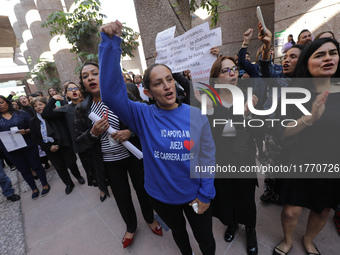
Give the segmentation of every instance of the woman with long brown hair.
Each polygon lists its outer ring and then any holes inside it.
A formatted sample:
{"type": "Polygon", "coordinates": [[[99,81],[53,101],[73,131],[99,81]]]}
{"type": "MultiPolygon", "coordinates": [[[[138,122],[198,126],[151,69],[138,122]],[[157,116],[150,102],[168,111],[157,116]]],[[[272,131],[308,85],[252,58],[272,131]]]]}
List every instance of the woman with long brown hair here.
{"type": "MultiPolygon", "coordinates": [[[[339,166],[340,137],[339,133],[340,127],[339,115],[340,109],[340,86],[332,78],[340,78],[339,51],[339,43],[331,38],[321,38],[315,40],[302,51],[296,66],[295,77],[309,79],[299,79],[293,84],[297,87],[302,87],[309,90],[312,98],[304,105],[311,115],[305,115],[293,105],[287,108],[287,113],[284,118],[296,120],[287,124],[287,127],[280,127],[280,137],[286,145],[285,150],[287,154],[284,165],[301,165],[301,172],[305,173],[305,178],[282,179],[279,201],[284,205],[281,215],[281,222],[284,235],[283,240],[274,248],[273,255],[288,254],[293,245],[293,235],[304,207],[310,210],[305,233],[302,237],[302,244],[307,254],[321,254],[313,242],[315,238],[327,222],[330,209],[335,209],[340,200],[340,184],[339,179],[330,177],[322,173],[316,178],[311,178],[311,171],[307,170],[308,165],[325,165],[339,166]]],[[[297,93],[296,98],[300,98],[297,93]]]]}
{"type": "Polygon", "coordinates": [[[126,224],[127,229],[122,241],[124,249],[132,244],[137,225],[137,218],[131,196],[131,192],[128,177],[129,175],[137,195],[144,219],[155,234],[162,236],[162,228],[154,218],[152,209],[143,186],[143,180],[144,172],[142,162],[130,153],[122,143],[124,141],[137,139],[134,134],[115,114],[101,99],[101,93],[99,83],[99,67],[97,63],[89,62],[84,64],[80,72],[80,84],[85,92],[85,98],[83,102],[76,107],[76,117],[75,121],[76,135],[76,142],[78,146],[83,146],[87,149],[91,149],[99,188],[102,192],[101,196],[103,200],[109,195],[107,187],[107,183],[109,183],[123,219],[126,224]],[[94,113],[102,118],[95,122],[91,121],[88,117],[89,113],[94,113]],[[110,126],[118,131],[114,133],[110,134],[106,132],[110,126]]]}

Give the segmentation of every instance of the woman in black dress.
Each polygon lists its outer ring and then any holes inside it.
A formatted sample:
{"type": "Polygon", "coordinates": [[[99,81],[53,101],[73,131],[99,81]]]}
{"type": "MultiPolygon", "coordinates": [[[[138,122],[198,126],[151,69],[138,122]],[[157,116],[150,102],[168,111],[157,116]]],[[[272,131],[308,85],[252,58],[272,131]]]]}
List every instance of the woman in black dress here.
{"type": "Polygon", "coordinates": [[[289,151],[285,160],[285,165],[302,165],[302,172],[306,174],[304,179],[283,179],[280,195],[280,202],[284,204],[281,216],[284,238],[274,249],[273,255],[288,254],[293,244],[293,235],[303,207],[310,209],[305,235],[301,238],[306,254],[320,254],[313,240],[326,224],[330,210],[335,207],[339,201],[340,187],[339,179],[333,178],[325,179],[326,175],[319,174],[316,178],[311,179],[311,173],[306,167],[310,164],[325,164],[339,167],[340,159],[339,155],[340,147],[340,87],[333,82],[330,77],[339,77],[340,72],[339,63],[339,43],[332,38],[323,38],[314,41],[304,49],[300,56],[296,69],[296,78],[309,78],[294,84],[307,88],[311,93],[311,99],[304,105],[311,115],[304,115],[294,106],[287,108],[287,115],[283,118],[297,121],[289,123],[290,127],[280,127],[280,136],[287,146],[284,150],[289,151]]]}
{"type": "MultiPolygon", "coordinates": [[[[230,173],[215,173],[215,183],[216,195],[212,202],[213,216],[217,217],[223,224],[228,226],[225,233],[225,242],[231,242],[234,238],[239,223],[246,225],[247,247],[247,254],[254,255],[258,253],[256,231],[255,232],[256,220],[255,189],[258,184],[257,180],[256,173],[251,173],[246,176],[231,176],[230,173]]],[[[225,88],[217,90],[221,99],[222,105],[218,103],[214,109],[209,104],[207,113],[211,123],[211,127],[216,147],[216,165],[221,166],[231,166],[238,170],[243,166],[252,166],[256,164],[255,159],[256,151],[255,138],[256,136],[252,129],[248,127],[244,128],[243,125],[230,125],[231,120],[240,123],[249,117],[250,113],[246,102],[244,115],[233,115],[233,96],[230,90],[225,88]],[[213,119],[225,119],[229,122],[224,125],[213,125],[213,119]]],[[[211,69],[210,78],[214,78],[213,83],[229,84],[235,86],[239,86],[238,75],[238,71],[235,60],[231,57],[224,56],[218,58],[214,63],[211,69]]],[[[257,104],[258,99],[254,94],[253,99],[253,104],[257,104]]],[[[195,90],[195,96],[201,101],[200,97],[195,90]]]]}

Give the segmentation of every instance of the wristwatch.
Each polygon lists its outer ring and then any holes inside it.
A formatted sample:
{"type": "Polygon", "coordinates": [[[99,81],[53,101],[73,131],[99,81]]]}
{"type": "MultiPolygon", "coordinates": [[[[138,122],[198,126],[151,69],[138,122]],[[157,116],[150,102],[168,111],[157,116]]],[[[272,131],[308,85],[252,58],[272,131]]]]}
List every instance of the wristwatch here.
{"type": "Polygon", "coordinates": [[[131,138],[135,137],[135,136],[134,132],[130,129],[128,129],[130,132],[130,136],[131,138]]]}

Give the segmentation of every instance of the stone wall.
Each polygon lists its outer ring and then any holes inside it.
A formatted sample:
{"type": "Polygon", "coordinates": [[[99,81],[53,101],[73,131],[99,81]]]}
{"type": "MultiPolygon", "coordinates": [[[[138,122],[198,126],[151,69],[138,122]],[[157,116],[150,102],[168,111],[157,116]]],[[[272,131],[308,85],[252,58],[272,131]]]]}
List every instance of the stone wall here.
{"type": "Polygon", "coordinates": [[[176,25],[176,36],[182,34],[190,28],[189,26],[191,17],[190,16],[189,9],[181,11],[181,17],[183,21],[179,19],[179,17],[177,14],[177,10],[173,9],[169,2],[170,1],[148,0],[134,0],[135,7],[142,41],[143,41],[143,45],[145,57],[148,66],[154,62],[155,44],[155,40],[157,33],[176,25]],[[186,15],[184,15],[186,11],[186,15]]]}
{"type": "MultiPolygon", "coordinates": [[[[256,14],[256,6],[261,5],[262,10],[266,24],[272,32],[274,29],[274,0],[262,0],[258,1],[252,0],[221,0],[222,4],[228,7],[228,10],[223,10],[220,14],[220,20],[216,27],[222,27],[222,38],[223,44],[220,48],[224,55],[229,55],[233,56],[239,52],[243,39],[243,33],[249,28],[254,28],[254,33],[249,47],[249,51],[253,60],[255,60],[256,52],[261,43],[257,40],[257,26],[258,22],[256,14]]],[[[186,18],[185,22],[180,21],[168,1],[148,0],[134,0],[136,8],[138,22],[143,43],[147,65],[154,63],[155,40],[157,33],[173,26],[176,25],[176,37],[189,29],[182,24],[187,22],[193,18],[188,11],[186,16],[182,14],[181,18],[186,18]],[[150,15],[145,15],[146,12],[150,15]]],[[[210,20],[210,18],[203,20],[196,16],[191,22],[193,27],[210,20]]],[[[177,2],[182,5],[182,0],[177,2]]]]}
{"type": "MultiPolygon", "coordinates": [[[[258,21],[256,13],[256,7],[260,5],[267,28],[273,32],[273,44],[280,43],[275,49],[276,53],[276,62],[280,62],[282,56],[281,51],[282,43],[286,43],[288,34],[293,34],[296,42],[298,34],[301,30],[306,28],[310,30],[314,36],[323,31],[330,30],[334,32],[336,39],[340,39],[340,0],[297,0],[293,1],[289,0],[221,0],[221,4],[228,8],[221,11],[219,17],[220,21],[216,25],[222,28],[222,38],[223,44],[220,48],[224,55],[228,55],[233,56],[239,52],[243,39],[243,33],[249,28],[253,28],[254,32],[248,50],[251,55],[251,60],[255,61],[257,49],[261,46],[261,42],[257,38],[257,27],[258,21]],[[277,32],[282,32],[279,37],[274,38],[277,32]]],[[[172,26],[177,25],[177,32],[176,36],[185,32],[179,18],[173,11],[168,1],[146,0],[134,0],[135,2],[140,31],[144,46],[145,54],[148,65],[154,62],[153,55],[155,48],[154,44],[157,33],[172,26]]],[[[193,27],[210,20],[209,18],[203,20],[195,14],[195,19],[192,20],[193,27]]],[[[187,17],[186,21],[192,17],[182,15],[180,18],[187,17]]],[[[177,2],[181,4],[182,0],[177,2]]]]}
{"type": "Polygon", "coordinates": [[[253,35],[250,43],[248,47],[248,51],[251,56],[251,61],[255,61],[257,49],[261,46],[261,42],[257,38],[258,34],[257,29],[258,21],[256,11],[257,6],[261,6],[261,8],[265,23],[268,29],[272,31],[274,30],[274,0],[257,0],[259,1],[251,0],[252,1],[244,0],[235,0],[231,1],[225,0],[221,0],[224,6],[228,7],[228,10],[225,10],[220,13],[220,20],[217,24],[217,27],[222,27],[222,38],[223,44],[220,48],[224,55],[233,56],[238,53],[243,41],[243,33],[250,28],[254,29],[253,35]]]}
{"type": "MultiPolygon", "coordinates": [[[[312,33],[314,37],[321,32],[329,30],[333,31],[337,40],[340,39],[340,0],[299,0],[291,1],[287,0],[281,1],[276,0],[275,3],[275,31],[285,31],[284,36],[285,43],[289,34],[293,34],[295,42],[297,39],[299,32],[304,29],[309,29],[312,33]]],[[[277,56],[280,56],[281,52],[281,47],[276,48],[277,56]]]]}

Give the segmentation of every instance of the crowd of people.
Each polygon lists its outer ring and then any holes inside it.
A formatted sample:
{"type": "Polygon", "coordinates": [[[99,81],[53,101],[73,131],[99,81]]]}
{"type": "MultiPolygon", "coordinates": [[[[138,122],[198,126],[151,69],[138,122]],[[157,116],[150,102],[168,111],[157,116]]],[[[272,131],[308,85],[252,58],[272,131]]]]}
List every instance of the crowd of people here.
{"type": "MultiPolygon", "coordinates": [[[[202,115],[200,110],[203,97],[192,84],[190,70],[175,74],[164,64],[154,64],[148,67],[143,75],[122,72],[120,65],[122,23],[116,21],[100,27],[102,41],[99,47],[99,63],[87,62],[81,68],[78,82],[68,81],[63,84],[63,93],[59,93],[57,88],[48,88],[48,99],[39,92],[13,100],[13,92],[9,97],[0,96],[0,131],[16,130],[24,139],[26,146],[20,149],[8,151],[5,145],[0,142],[3,160],[13,171],[17,169],[32,190],[32,199],[47,195],[51,189],[46,177],[46,170],[51,162],[65,186],[66,196],[74,190],[73,177],[81,184],[97,187],[100,201],[104,202],[110,195],[109,186],[127,229],[121,241],[124,249],[133,243],[137,226],[137,218],[131,196],[130,178],[145,220],[154,234],[162,236],[162,227],[153,216],[155,211],[171,230],[173,238],[181,253],[185,255],[193,255],[186,226],[187,220],[203,254],[215,254],[216,245],[212,229],[212,217],[218,218],[226,227],[224,238],[226,242],[232,242],[241,223],[246,226],[246,254],[255,255],[259,253],[257,244],[255,191],[258,184],[256,173],[233,177],[224,174],[195,171],[196,167],[221,166],[231,165],[238,169],[245,166],[255,166],[257,158],[264,165],[283,165],[326,164],[339,165],[340,127],[340,86],[333,78],[340,78],[339,45],[331,31],[325,31],[314,38],[308,29],[301,30],[296,43],[290,34],[282,52],[284,56],[281,65],[275,64],[271,30],[264,33],[262,23],[258,24],[258,38],[262,44],[257,53],[255,64],[251,62],[247,49],[254,30],[249,28],[243,35],[243,42],[236,58],[222,55],[216,47],[210,50],[217,58],[211,68],[210,83],[212,91],[217,93],[220,104],[207,103],[207,115],[202,115]],[[274,102],[281,102],[281,90],[287,87],[304,88],[310,92],[312,98],[303,105],[311,114],[304,114],[294,105],[289,105],[284,117],[280,108],[264,117],[268,119],[288,119],[292,121],[284,126],[276,125],[265,125],[261,128],[251,126],[233,125],[254,118],[251,109],[271,110],[274,102]],[[241,116],[234,113],[235,99],[231,87],[214,89],[215,84],[227,84],[245,91],[244,112],[241,116]],[[127,141],[144,154],[142,160],[128,149],[127,141]],[[86,179],[81,175],[77,163],[77,154],[86,174],[86,179]],[[223,125],[215,126],[215,118],[229,120],[223,125]],[[40,179],[41,192],[34,179],[40,179]],[[99,119],[88,118],[95,114],[99,119]]],[[[340,179],[277,178],[269,173],[265,180],[265,188],[261,201],[282,204],[281,222],[284,236],[282,240],[273,250],[273,255],[287,255],[292,248],[294,232],[304,207],[310,210],[305,234],[300,238],[307,254],[321,254],[314,242],[326,223],[331,209],[335,210],[334,220],[340,233],[340,179]]],[[[0,168],[0,183],[3,195],[14,202],[21,198],[15,193],[10,180],[3,169],[4,163],[0,168]]],[[[292,93],[291,99],[300,99],[299,93],[292,93]]]]}

